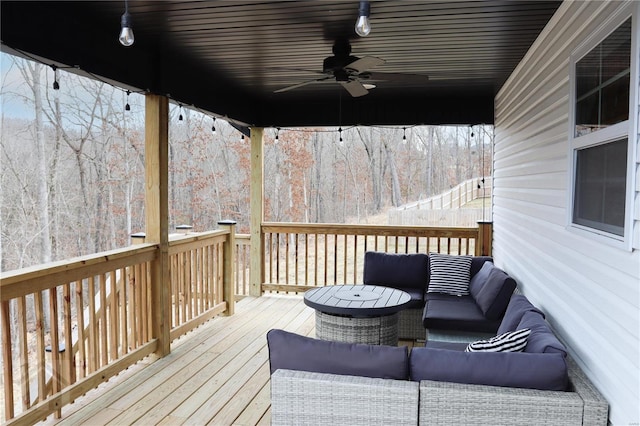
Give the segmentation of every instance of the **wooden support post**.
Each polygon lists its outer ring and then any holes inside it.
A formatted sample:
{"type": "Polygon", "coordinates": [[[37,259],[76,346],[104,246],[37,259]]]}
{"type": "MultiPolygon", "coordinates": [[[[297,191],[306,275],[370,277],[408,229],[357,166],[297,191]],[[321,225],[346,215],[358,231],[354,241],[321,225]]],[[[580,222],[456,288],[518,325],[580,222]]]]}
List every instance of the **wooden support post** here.
{"type": "Polygon", "coordinates": [[[169,110],[167,97],[157,95],[146,94],[145,137],[145,196],[146,242],[158,244],[159,248],[158,257],[151,263],[152,311],[153,337],[158,339],[156,354],[160,356],[164,356],[170,353],[170,288],[168,242],[168,117],[169,110]]]}
{"type": "Polygon", "coordinates": [[[235,286],[236,244],[235,240],[236,226],[236,221],[230,220],[225,220],[217,222],[221,228],[230,231],[224,246],[223,260],[223,297],[227,304],[226,315],[233,315],[235,311],[235,286]]]}
{"type": "Polygon", "coordinates": [[[261,226],[264,219],[264,206],[263,197],[264,197],[263,142],[264,128],[251,128],[251,176],[250,199],[250,239],[251,243],[250,250],[250,287],[249,291],[251,296],[259,297],[262,293],[262,284],[264,281],[264,242],[262,237],[261,226]]]}
{"type": "Polygon", "coordinates": [[[488,256],[492,256],[492,222],[478,222],[479,231],[475,249],[477,255],[488,256]]]}

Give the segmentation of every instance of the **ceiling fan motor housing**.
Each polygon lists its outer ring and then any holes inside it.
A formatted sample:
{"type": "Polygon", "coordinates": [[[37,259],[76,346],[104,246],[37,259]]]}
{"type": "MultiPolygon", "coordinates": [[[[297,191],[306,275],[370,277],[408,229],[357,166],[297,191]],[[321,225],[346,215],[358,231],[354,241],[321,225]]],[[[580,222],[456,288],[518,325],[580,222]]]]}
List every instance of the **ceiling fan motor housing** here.
{"type": "Polygon", "coordinates": [[[348,55],[350,56],[331,56],[324,59],[323,64],[323,71],[325,74],[334,75],[338,78],[337,72],[343,71],[346,75],[347,74],[344,70],[348,65],[354,62],[360,58],[354,56],[348,55]]]}

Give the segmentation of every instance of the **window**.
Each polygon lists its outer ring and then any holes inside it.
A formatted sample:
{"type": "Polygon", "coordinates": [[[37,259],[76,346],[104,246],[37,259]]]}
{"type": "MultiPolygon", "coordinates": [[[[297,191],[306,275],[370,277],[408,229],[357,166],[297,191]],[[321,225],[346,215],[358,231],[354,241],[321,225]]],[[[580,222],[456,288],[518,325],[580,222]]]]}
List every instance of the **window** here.
{"type": "Polygon", "coordinates": [[[626,178],[627,138],[593,147],[581,149],[577,151],[573,218],[575,223],[624,237],[625,204],[626,192],[626,178]]]}
{"type": "Polygon", "coordinates": [[[630,102],[632,98],[631,69],[632,22],[630,17],[623,22],[596,45],[592,44],[590,50],[582,52],[582,56],[575,55],[573,72],[574,82],[572,141],[573,190],[571,204],[571,223],[573,227],[599,235],[624,241],[627,229],[628,183],[630,174],[627,166],[630,149],[629,137],[630,131],[630,102]]]}
{"type": "Polygon", "coordinates": [[[576,98],[575,137],[581,136],[628,119],[629,109],[631,30],[631,20],[629,19],[588,54],[576,63],[576,98]]]}

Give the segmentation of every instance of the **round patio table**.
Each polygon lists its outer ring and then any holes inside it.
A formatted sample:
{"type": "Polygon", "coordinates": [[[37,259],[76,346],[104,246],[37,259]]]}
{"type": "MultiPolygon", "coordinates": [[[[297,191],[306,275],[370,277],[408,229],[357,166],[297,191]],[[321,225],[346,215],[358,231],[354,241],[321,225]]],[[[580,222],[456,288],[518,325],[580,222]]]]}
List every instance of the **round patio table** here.
{"type": "Polygon", "coordinates": [[[398,342],[398,312],[404,308],[410,301],[410,295],[402,290],[382,286],[360,285],[323,286],[304,293],[304,303],[316,310],[316,337],[320,339],[345,342],[390,345],[395,346],[398,342]]]}

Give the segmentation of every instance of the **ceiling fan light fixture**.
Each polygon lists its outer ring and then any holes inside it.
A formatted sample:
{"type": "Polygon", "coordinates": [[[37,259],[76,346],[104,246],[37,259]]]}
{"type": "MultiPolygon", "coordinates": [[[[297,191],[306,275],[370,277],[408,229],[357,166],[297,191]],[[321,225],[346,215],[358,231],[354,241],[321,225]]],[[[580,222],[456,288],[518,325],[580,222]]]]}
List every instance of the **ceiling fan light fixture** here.
{"type": "Polygon", "coordinates": [[[370,11],[370,5],[369,1],[362,0],[359,4],[359,15],[355,27],[355,31],[358,35],[362,37],[366,37],[371,32],[371,26],[369,21],[370,11]]]}

